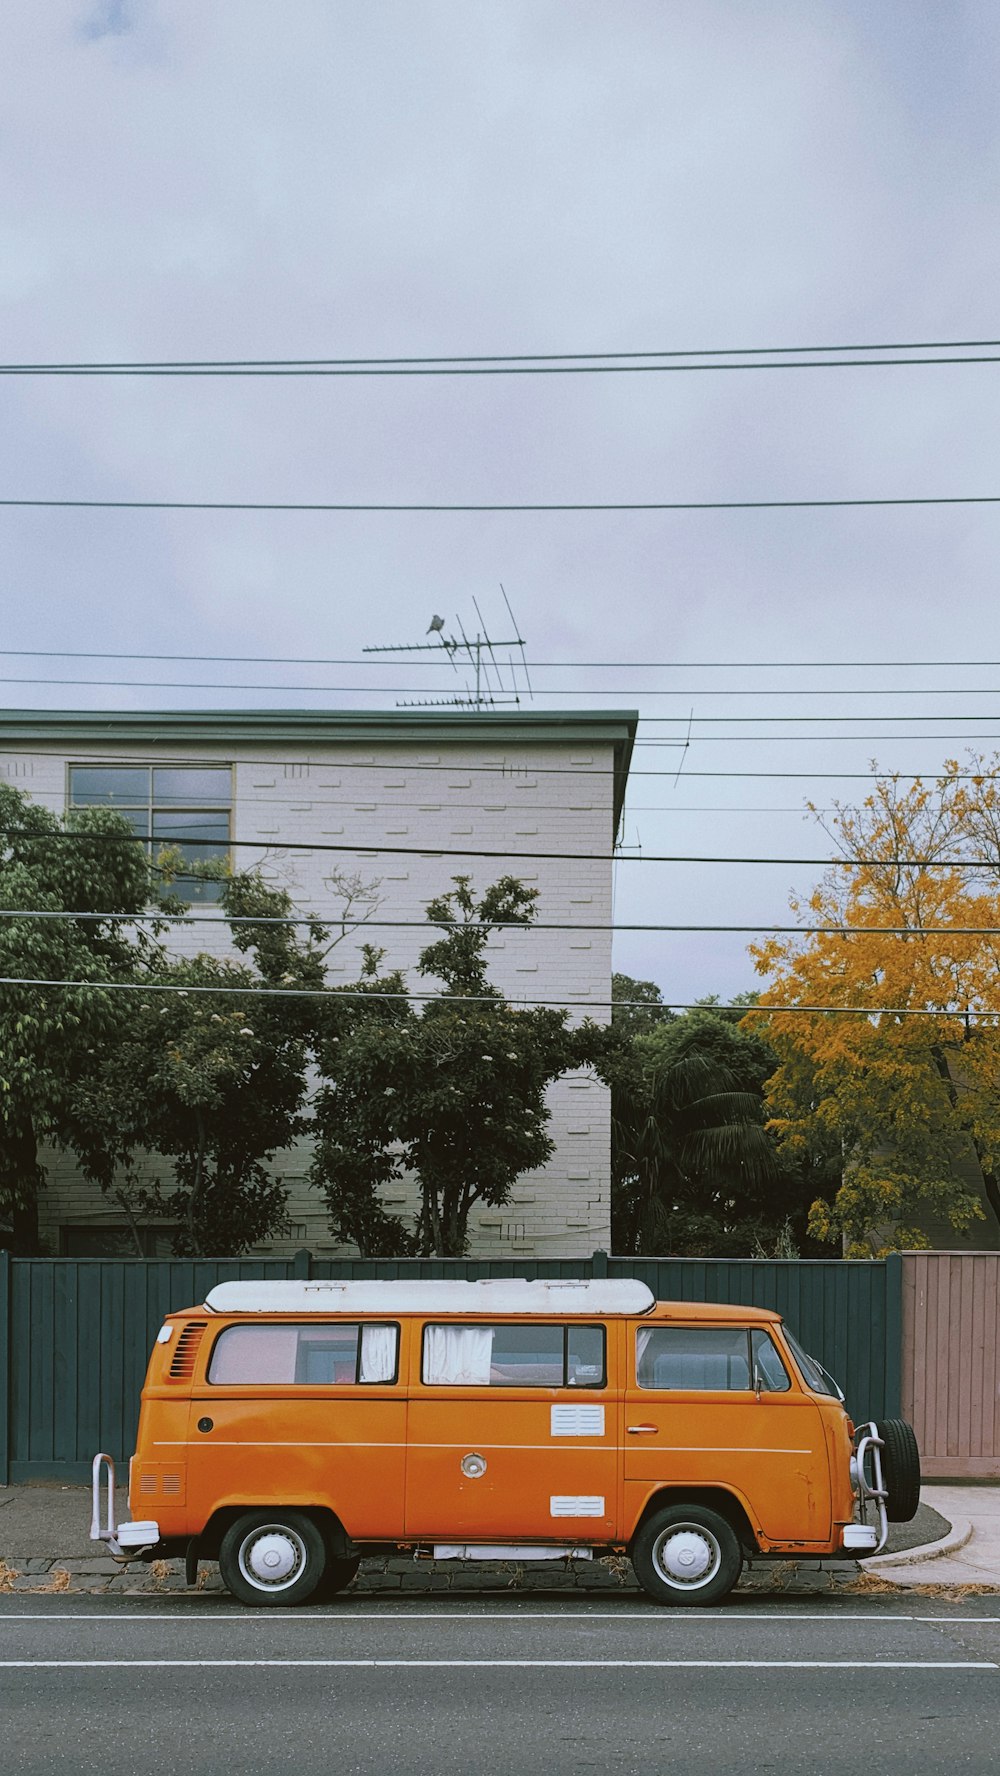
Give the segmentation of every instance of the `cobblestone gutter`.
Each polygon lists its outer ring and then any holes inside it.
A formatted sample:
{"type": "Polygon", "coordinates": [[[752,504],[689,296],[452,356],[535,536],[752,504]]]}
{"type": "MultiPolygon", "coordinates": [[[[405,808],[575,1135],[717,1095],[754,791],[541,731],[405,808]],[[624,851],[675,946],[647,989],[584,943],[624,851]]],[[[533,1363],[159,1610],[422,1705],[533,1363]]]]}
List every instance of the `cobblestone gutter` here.
{"type": "MultiPolygon", "coordinates": [[[[582,1562],[561,1560],[524,1563],[427,1562],[399,1557],[366,1560],[344,1597],[387,1594],[472,1596],[487,1593],[576,1594],[615,1593],[642,1596],[627,1559],[621,1557],[582,1562]]],[[[182,1563],[176,1561],[136,1562],[125,1568],[108,1558],[28,1559],[9,1564],[0,1561],[0,1592],[115,1594],[149,1594],[188,1593],[182,1563]]],[[[761,1562],[743,1572],[738,1591],[814,1596],[842,1589],[857,1581],[859,1570],[855,1562],[761,1562]]],[[[217,1566],[209,1562],[200,1567],[196,1592],[225,1594],[217,1566]]]]}

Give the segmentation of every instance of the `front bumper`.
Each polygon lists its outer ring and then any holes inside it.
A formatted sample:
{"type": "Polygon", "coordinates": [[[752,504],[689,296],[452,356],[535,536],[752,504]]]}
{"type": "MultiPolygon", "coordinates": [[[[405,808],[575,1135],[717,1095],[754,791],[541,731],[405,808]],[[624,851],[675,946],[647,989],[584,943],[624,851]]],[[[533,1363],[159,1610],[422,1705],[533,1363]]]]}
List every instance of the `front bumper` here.
{"type": "Polygon", "coordinates": [[[158,1544],[160,1537],[159,1525],[155,1520],[133,1521],[117,1524],[115,1517],[115,1463],[111,1456],[102,1452],[95,1456],[92,1469],[92,1514],[90,1538],[105,1545],[111,1557],[124,1563],[140,1557],[158,1544]],[[101,1527],[101,1502],[100,1493],[103,1467],[107,1470],[105,1526],[101,1527]]]}

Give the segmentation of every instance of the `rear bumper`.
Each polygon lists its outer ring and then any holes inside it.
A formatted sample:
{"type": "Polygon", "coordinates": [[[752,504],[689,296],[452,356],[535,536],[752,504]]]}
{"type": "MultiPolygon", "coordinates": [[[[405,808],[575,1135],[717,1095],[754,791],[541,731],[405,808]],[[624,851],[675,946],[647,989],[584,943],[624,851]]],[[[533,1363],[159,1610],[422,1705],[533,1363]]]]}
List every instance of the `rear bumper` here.
{"type": "Polygon", "coordinates": [[[881,1544],[880,1530],[875,1526],[865,1523],[852,1523],[844,1526],[842,1533],[842,1547],[845,1553],[857,1556],[871,1555],[877,1552],[881,1544]]]}
{"type": "Polygon", "coordinates": [[[138,1558],[156,1546],[161,1539],[159,1525],[155,1520],[133,1521],[117,1524],[115,1516],[115,1466],[113,1458],[102,1452],[95,1456],[92,1469],[92,1512],[90,1539],[102,1543],[114,1559],[125,1562],[138,1558]],[[104,1527],[101,1522],[101,1492],[102,1470],[106,1470],[106,1509],[104,1527]]]}

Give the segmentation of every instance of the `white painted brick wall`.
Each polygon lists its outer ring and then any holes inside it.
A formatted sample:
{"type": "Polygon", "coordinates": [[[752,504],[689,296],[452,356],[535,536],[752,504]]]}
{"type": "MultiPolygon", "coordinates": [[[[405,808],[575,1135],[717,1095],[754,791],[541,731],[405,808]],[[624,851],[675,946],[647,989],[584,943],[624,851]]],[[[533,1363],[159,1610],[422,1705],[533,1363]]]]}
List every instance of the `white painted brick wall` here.
{"type": "MultiPolygon", "coordinates": [[[[568,1000],[576,1022],[586,1014],[605,1022],[610,991],[611,947],[611,923],[612,747],[564,743],[421,745],[400,743],[370,747],[336,743],[314,747],[309,757],[287,745],[263,751],[240,744],[178,749],[160,763],[234,763],[233,838],[251,843],[233,852],[238,868],[257,868],[290,891],[300,910],[332,918],[341,906],[330,884],[334,871],[379,883],[380,917],[423,921],[427,902],[450,887],[453,874],[468,873],[478,891],[506,872],[538,888],[537,921],[570,925],[568,930],[501,931],[489,944],[491,978],[511,998],[568,1000]],[[435,857],[434,847],[456,848],[502,852],[497,858],[435,857]],[[530,856],[536,850],[577,854],[578,863],[530,856]],[[381,852],[382,846],[421,846],[418,854],[381,852]],[[320,843],[350,845],[344,853],[314,851],[320,843]]],[[[480,1208],[472,1217],[470,1250],[477,1256],[540,1255],[581,1256],[608,1245],[610,1233],[610,1110],[607,1089],[591,1078],[576,1076],[558,1082],[550,1091],[554,1156],[540,1172],[523,1175],[503,1209],[480,1208]]],[[[148,762],[148,754],[111,741],[76,754],[44,749],[0,759],[7,780],[55,810],[66,805],[69,762],[148,762]]],[[[408,930],[377,927],[350,935],[332,951],[328,976],[334,984],[357,978],[361,945],[370,940],[386,948],[385,968],[404,967],[414,991],[436,989],[414,971],[418,952],[434,934],[430,926],[408,930]]],[[[43,1209],[45,1234],[56,1245],[59,1225],[120,1218],[83,1183],[66,1157],[52,1155],[43,1209]]],[[[335,1251],[320,1198],[303,1183],[308,1154],[301,1150],[279,1156],[275,1167],[291,1184],[292,1239],[267,1249],[281,1251],[306,1243],[318,1254],[335,1251]]],[[[171,942],[179,953],[228,950],[222,918],[178,932],[171,942]]],[[[393,1209],[412,1210],[413,1194],[401,1191],[393,1209]]]]}

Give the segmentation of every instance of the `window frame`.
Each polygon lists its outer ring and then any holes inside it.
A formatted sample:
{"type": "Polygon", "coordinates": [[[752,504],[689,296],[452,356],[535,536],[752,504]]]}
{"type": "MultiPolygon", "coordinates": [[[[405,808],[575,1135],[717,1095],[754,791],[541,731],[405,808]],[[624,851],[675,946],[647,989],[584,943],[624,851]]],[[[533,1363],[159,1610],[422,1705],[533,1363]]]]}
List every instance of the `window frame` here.
{"type": "MultiPolygon", "coordinates": [[[[401,1370],[402,1328],[399,1319],[360,1319],[342,1322],[344,1326],[355,1327],[358,1335],[355,1357],[355,1375],[353,1380],[327,1382],[293,1379],[278,1381],[212,1381],[211,1372],[217,1348],[227,1333],[234,1330],[283,1329],[290,1327],[299,1330],[314,1326],[319,1330],[332,1322],[299,1319],[238,1320],[220,1328],[212,1340],[207,1355],[205,1370],[205,1384],[214,1389],[243,1389],[294,1390],[296,1395],[309,1390],[333,1391],[340,1389],[398,1387],[401,1370]],[[362,1330],[369,1325],[392,1330],[395,1334],[394,1366],[392,1376],[380,1381],[360,1381],[363,1342],[362,1330]]],[[[296,1369],[299,1359],[298,1344],[296,1350],[296,1369]]]]}
{"type": "Polygon", "coordinates": [[[768,1338],[779,1361],[786,1385],[780,1389],[763,1384],[760,1393],[783,1395],[793,1390],[793,1382],[788,1363],[769,1326],[742,1325],[736,1328],[746,1338],[746,1358],[749,1381],[747,1387],[658,1386],[641,1380],[638,1353],[638,1338],[641,1331],[702,1333],[724,1331],[730,1328],[694,1323],[672,1323],[647,1327],[636,1326],[631,1355],[634,1377],[634,1385],[637,1391],[667,1395],[756,1395],[755,1376],[758,1368],[754,1360],[753,1339],[755,1334],[768,1338]]]}
{"type": "MultiPolygon", "coordinates": [[[[200,813],[225,817],[227,836],[217,855],[231,865],[235,804],[235,765],[233,761],[197,761],[75,758],[66,762],[65,806],[68,813],[82,812],[90,808],[108,808],[128,818],[139,811],[145,814],[145,834],[135,832],[136,842],[143,845],[151,859],[161,849],[174,845],[181,847],[194,844],[208,860],[208,840],[203,847],[197,842],[157,834],[154,829],[157,816],[174,815],[181,818],[200,813]],[[158,801],[155,792],[155,773],[162,770],[224,772],[228,779],[228,799],[224,802],[169,804],[158,801]],[[79,802],[74,799],[73,772],[88,771],[143,771],[147,777],[145,801],[121,802],[97,800],[79,802]]],[[[215,879],[188,875],[179,872],[174,880],[173,890],[192,905],[205,908],[217,905],[218,894],[205,895],[205,887],[210,887],[215,879]]]]}
{"type": "Polygon", "coordinates": [[[569,1391],[588,1394],[608,1389],[608,1328],[605,1322],[588,1320],[566,1321],[556,1319],[533,1321],[496,1319],[489,1321],[460,1320],[428,1320],[422,1325],[419,1374],[421,1387],[453,1391],[464,1389],[495,1391],[530,1389],[534,1391],[569,1391]],[[427,1335],[430,1330],[495,1330],[499,1328],[536,1327],[562,1330],[562,1380],[558,1382],[541,1382],[533,1380],[469,1382],[431,1382],[426,1379],[427,1335]],[[569,1356],[569,1340],[573,1331],[581,1329],[599,1332],[601,1336],[601,1377],[599,1381],[583,1383],[568,1380],[569,1356]]]}

